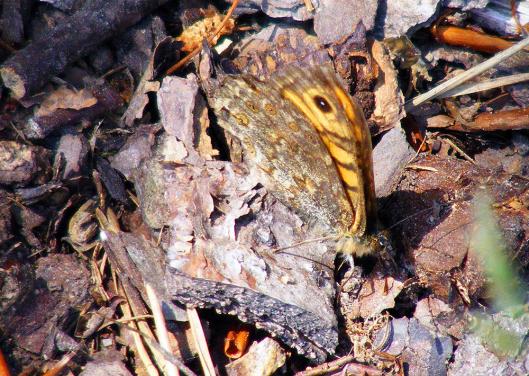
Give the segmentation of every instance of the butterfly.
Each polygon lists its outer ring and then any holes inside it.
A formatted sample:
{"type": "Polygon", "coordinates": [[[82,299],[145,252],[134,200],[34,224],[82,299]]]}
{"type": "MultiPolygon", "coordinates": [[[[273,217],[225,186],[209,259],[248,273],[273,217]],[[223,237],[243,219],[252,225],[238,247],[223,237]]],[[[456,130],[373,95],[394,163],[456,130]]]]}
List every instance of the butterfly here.
{"type": "Polygon", "coordinates": [[[348,254],[359,256],[370,252],[370,247],[362,246],[360,240],[370,233],[376,222],[376,212],[371,140],[369,130],[361,109],[342,86],[330,64],[305,68],[289,66],[274,74],[266,81],[259,80],[250,75],[226,76],[211,98],[212,105],[221,127],[241,143],[246,163],[262,172],[264,186],[278,199],[295,210],[300,217],[309,222],[315,221],[341,235],[338,250],[348,254]]]}

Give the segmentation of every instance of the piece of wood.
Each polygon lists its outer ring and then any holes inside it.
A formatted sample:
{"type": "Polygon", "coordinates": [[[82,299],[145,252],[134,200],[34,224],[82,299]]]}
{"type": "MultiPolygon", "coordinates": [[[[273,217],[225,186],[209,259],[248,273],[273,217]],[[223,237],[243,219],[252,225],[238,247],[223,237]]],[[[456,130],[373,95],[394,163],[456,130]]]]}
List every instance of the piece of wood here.
{"type": "Polygon", "coordinates": [[[508,110],[491,113],[484,113],[477,115],[473,122],[478,130],[484,130],[488,131],[499,130],[512,130],[529,129],[529,108],[524,108],[522,109],[508,110]]]}
{"type": "Polygon", "coordinates": [[[462,123],[450,117],[443,115],[439,115],[428,120],[428,129],[443,129],[464,132],[473,132],[506,131],[529,129],[529,108],[520,108],[522,109],[507,110],[488,113],[489,112],[478,114],[473,121],[462,123]]]}
{"type": "Polygon", "coordinates": [[[65,21],[46,33],[23,49],[13,54],[0,68],[0,75],[5,86],[11,90],[13,96],[17,99],[23,98],[33,93],[48,81],[52,77],[61,73],[68,64],[84,56],[105,40],[116,35],[121,31],[135,24],[148,14],[161,5],[167,2],[167,0],[96,0],[87,1],[83,7],[65,21]]]}
{"type": "Polygon", "coordinates": [[[319,241],[292,247],[282,252],[274,252],[274,248],[290,246],[303,240],[314,239],[318,235],[310,232],[297,216],[261,188],[252,189],[258,185],[258,179],[242,168],[229,162],[211,161],[204,166],[197,167],[186,164],[173,164],[169,169],[167,163],[156,157],[137,168],[135,180],[139,200],[142,204],[144,220],[152,227],[165,228],[161,243],[167,253],[164,279],[167,292],[173,300],[191,307],[212,308],[223,314],[235,315],[242,321],[254,324],[278,337],[282,342],[313,361],[323,361],[329,354],[333,354],[338,342],[338,329],[333,305],[334,293],[334,250],[319,241]]]}
{"type": "Polygon", "coordinates": [[[6,42],[12,44],[19,44],[23,42],[24,34],[24,18],[29,14],[30,4],[27,0],[4,0],[1,5],[0,18],[0,29],[1,38],[6,42]]]}
{"type": "Polygon", "coordinates": [[[93,98],[93,102],[82,108],[56,108],[51,111],[42,114],[38,111],[26,120],[22,127],[22,131],[27,138],[32,139],[42,139],[46,137],[51,133],[63,127],[77,123],[83,120],[92,120],[105,114],[115,110],[122,106],[123,102],[119,94],[109,85],[104,82],[95,85],[87,91],[91,93],[93,98]]]}
{"type": "MultiPolygon", "coordinates": [[[[220,313],[236,315],[240,319],[247,322],[253,323],[258,327],[271,333],[283,342],[315,362],[320,362],[327,358],[327,354],[333,354],[337,343],[337,329],[333,321],[335,317],[323,317],[302,307],[287,303],[282,300],[240,285],[216,282],[209,280],[190,277],[179,272],[173,268],[168,268],[166,274],[166,283],[168,291],[173,295],[174,299],[187,304],[207,308],[214,308],[220,313]]],[[[285,298],[288,293],[289,286],[276,284],[275,289],[283,289],[285,298]]],[[[306,295],[305,300],[309,301],[313,298],[306,295]]]]}

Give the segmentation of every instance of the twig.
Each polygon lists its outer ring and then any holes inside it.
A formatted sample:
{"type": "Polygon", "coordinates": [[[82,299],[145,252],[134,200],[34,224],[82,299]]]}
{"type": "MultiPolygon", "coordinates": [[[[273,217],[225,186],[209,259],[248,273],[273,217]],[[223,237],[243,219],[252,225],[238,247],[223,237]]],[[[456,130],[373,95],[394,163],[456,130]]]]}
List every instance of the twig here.
{"type": "Polygon", "coordinates": [[[529,46],[529,36],[511,47],[497,54],[491,58],[460,74],[446,81],[427,92],[419,95],[405,103],[405,107],[406,111],[410,111],[421,104],[429,100],[436,98],[450,90],[455,88],[467,81],[479,75],[495,66],[504,60],[528,46],[529,46]]]}
{"type": "MultiPolygon", "coordinates": [[[[56,376],[61,374],[65,367],[77,353],[77,352],[73,351],[66,354],[62,357],[60,361],[56,363],[53,367],[44,373],[43,376],[56,376]]],[[[6,374],[2,373],[2,376],[6,375],[6,376],[10,374],[6,374]]]]}
{"type": "Polygon", "coordinates": [[[466,47],[476,51],[490,53],[494,53],[505,50],[514,44],[513,42],[494,36],[468,29],[454,26],[434,26],[431,29],[432,33],[439,42],[454,46],[466,47]]]}
{"type": "Polygon", "coordinates": [[[451,140],[448,138],[443,138],[444,141],[455,150],[459,153],[460,153],[462,157],[468,161],[473,164],[476,164],[476,162],[469,156],[459,147],[451,140]]]}
{"type": "MultiPolygon", "coordinates": [[[[148,375],[153,376],[158,376],[159,374],[156,368],[151,360],[147,351],[141,339],[140,332],[136,329],[132,330],[131,326],[135,326],[136,322],[132,322],[130,327],[129,325],[123,325],[124,327],[132,332],[132,336],[138,356],[143,364],[148,375]]],[[[124,318],[129,319],[133,316],[131,309],[128,302],[121,306],[124,318]]],[[[125,293],[124,289],[121,286],[122,294],[125,293]]]]}
{"type": "Polygon", "coordinates": [[[514,84],[525,81],[529,81],[529,73],[521,73],[497,78],[482,82],[471,83],[462,85],[454,89],[450,90],[439,96],[441,98],[454,97],[478,92],[492,89],[500,87],[514,84]]]}
{"type": "Polygon", "coordinates": [[[343,366],[347,366],[347,374],[352,371],[353,374],[364,375],[382,375],[382,373],[379,369],[372,367],[356,363],[350,363],[354,360],[354,356],[349,355],[334,361],[322,364],[316,367],[296,373],[296,376],[316,376],[326,374],[330,372],[336,371],[343,367],[343,366]]]}
{"type": "MultiPolygon", "coordinates": [[[[218,36],[230,18],[238,4],[239,0],[234,0],[226,15],[219,26],[211,36],[207,40],[208,45],[211,45],[216,37],[218,36]]],[[[166,75],[170,75],[181,68],[185,65],[202,50],[202,45],[199,46],[166,71],[166,75]]]]}
{"type": "Polygon", "coordinates": [[[444,124],[428,124],[428,129],[437,128],[441,128],[447,130],[462,132],[473,132],[496,131],[507,131],[527,129],[529,128],[529,108],[519,108],[512,110],[507,110],[490,113],[487,112],[481,113],[475,117],[473,121],[469,122],[463,122],[455,120],[444,124]]]}
{"type": "Polygon", "coordinates": [[[196,310],[189,308],[186,310],[188,317],[191,331],[198,353],[203,372],[205,376],[215,376],[215,369],[211,357],[209,353],[208,347],[198,314],[196,310]]]}
{"type": "MultiPolygon", "coordinates": [[[[144,337],[149,337],[152,341],[146,343],[150,350],[153,356],[153,359],[161,370],[165,362],[165,358],[159,350],[159,346],[152,346],[152,342],[157,343],[154,334],[151,329],[147,322],[143,321],[137,321],[136,324],[140,332],[144,334],[144,337]]],[[[122,284],[122,289],[123,291],[122,296],[127,296],[127,301],[134,315],[137,315],[145,313],[145,308],[142,303],[133,298],[133,295],[129,293],[128,289],[124,286],[129,286],[130,289],[134,288],[127,284],[122,284]]],[[[133,317],[132,313],[129,317],[133,317]]]]}
{"type": "MultiPolygon", "coordinates": [[[[149,283],[145,283],[145,287],[151,310],[154,317],[155,327],[156,332],[159,343],[162,348],[171,353],[171,348],[169,343],[169,339],[165,322],[160,303],[153,288],[149,283]]],[[[165,365],[164,373],[169,376],[175,376],[179,375],[177,367],[170,362],[166,360],[165,365]]]]}
{"type": "Polygon", "coordinates": [[[152,348],[157,350],[162,356],[170,362],[177,366],[180,371],[186,376],[197,376],[193,371],[183,364],[183,362],[172,354],[164,349],[155,341],[151,338],[142,333],[138,330],[125,324],[114,322],[124,328],[143,337],[144,341],[152,348]]]}
{"type": "Polygon", "coordinates": [[[116,324],[120,324],[129,322],[134,321],[136,321],[148,319],[153,319],[153,315],[147,314],[145,315],[141,315],[128,318],[123,318],[109,321],[104,323],[99,329],[100,330],[109,326],[116,324]]]}

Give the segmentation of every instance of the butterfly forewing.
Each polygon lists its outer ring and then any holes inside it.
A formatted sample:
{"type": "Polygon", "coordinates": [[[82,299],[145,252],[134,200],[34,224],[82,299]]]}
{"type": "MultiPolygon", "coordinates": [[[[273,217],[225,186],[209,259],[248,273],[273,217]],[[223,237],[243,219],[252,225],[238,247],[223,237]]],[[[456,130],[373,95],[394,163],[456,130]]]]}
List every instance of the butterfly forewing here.
{"type": "Polygon", "coordinates": [[[346,232],[352,230],[362,236],[366,225],[366,196],[369,200],[372,178],[370,137],[361,112],[348,95],[342,89],[331,67],[313,67],[309,68],[290,68],[279,74],[274,75],[265,83],[246,75],[226,77],[212,98],[213,106],[221,126],[241,143],[245,154],[245,161],[263,172],[265,187],[280,200],[297,211],[302,218],[309,221],[317,221],[337,232],[346,232]]]}
{"type": "Polygon", "coordinates": [[[271,82],[277,86],[283,98],[288,100],[307,118],[317,131],[332,158],[354,212],[354,220],[351,225],[350,232],[361,236],[366,230],[367,222],[376,222],[375,218],[376,214],[372,164],[372,151],[371,140],[368,127],[361,110],[351,97],[344,91],[335,74],[330,66],[323,66],[304,71],[294,68],[287,69],[271,82]]]}

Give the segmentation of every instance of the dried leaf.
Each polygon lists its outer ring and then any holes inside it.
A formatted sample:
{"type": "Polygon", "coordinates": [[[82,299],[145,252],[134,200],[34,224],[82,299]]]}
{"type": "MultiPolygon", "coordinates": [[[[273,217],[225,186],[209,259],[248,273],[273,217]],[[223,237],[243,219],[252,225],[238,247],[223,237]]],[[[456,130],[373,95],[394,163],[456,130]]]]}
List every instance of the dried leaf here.
{"type": "Polygon", "coordinates": [[[39,107],[35,114],[36,117],[43,117],[51,114],[58,109],[69,109],[78,110],[94,106],[97,102],[97,100],[92,93],[91,90],[83,89],[76,91],[64,86],[60,86],[60,87],[48,95],[39,107]]]}
{"type": "MultiPolygon", "coordinates": [[[[215,9],[209,8],[203,12],[205,18],[196,22],[192,25],[186,28],[176,40],[184,44],[180,51],[190,52],[201,46],[203,40],[207,39],[213,35],[215,31],[221,24],[224,17],[223,15],[217,13],[215,9]]],[[[217,37],[216,36],[210,45],[216,45],[217,42],[222,36],[231,34],[235,27],[235,21],[230,18],[217,37]]]]}

